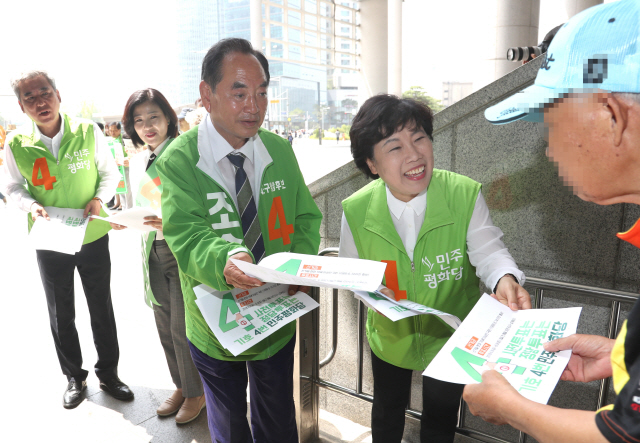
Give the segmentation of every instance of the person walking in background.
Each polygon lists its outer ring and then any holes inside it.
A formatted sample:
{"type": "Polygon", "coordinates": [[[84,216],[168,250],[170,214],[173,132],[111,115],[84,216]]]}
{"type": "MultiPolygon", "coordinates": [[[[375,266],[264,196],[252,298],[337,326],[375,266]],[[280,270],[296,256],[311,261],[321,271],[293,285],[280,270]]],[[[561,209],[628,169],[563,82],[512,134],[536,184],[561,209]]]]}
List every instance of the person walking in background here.
{"type": "MultiPolygon", "coordinates": [[[[157,167],[163,185],[162,204],[164,234],[179,266],[186,308],[187,334],[193,358],[204,384],[211,440],[218,443],[242,442],[298,443],[293,396],[293,350],[295,346],[295,322],[288,324],[236,357],[222,346],[205,321],[195,301],[194,287],[204,284],[218,291],[259,286],[262,282],[246,275],[231,262],[231,258],[256,263],[264,256],[287,251],[316,255],[320,241],[319,229],[322,217],[305,183],[290,145],[279,136],[261,128],[268,102],[269,68],[267,59],[246,40],[236,38],[220,40],[204,56],[200,92],[204,106],[209,113],[199,126],[174,140],[159,160],[157,167]],[[281,227],[279,231],[267,230],[269,214],[276,214],[281,227]],[[251,429],[247,421],[247,386],[250,382],[251,429]],[[271,192],[262,192],[271,182],[280,184],[271,192]]],[[[300,287],[290,286],[289,295],[295,294],[300,287]]]]}
{"type": "MultiPolygon", "coordinates": [[[[161,417],[177,414],[174,421],[179,424],[189,423],[198,417],[205,404],[205,400],[201,380],[191,357],[186,335],[184,302],[177,263],[163,236],[162,216],[148,217],[146,223],[157,230],[143,235],[142,247],[144,260],[143,269],[145,299],[148,305],[153,308],[157,329],[173,382],[176,387],[175,392],[159,406],[156,412],[161,417]]],[[[159,91],[151,88],[134,92],[128,100],[123,113],[123,123],[135,146],[146,144],[148,148],[131,159],[130,168],[136,206],[151,208],[161,213],[161,198],[163,187],[156,169],[156,160],[165,152],[166,148],[177,135],[178,118],[166,99],[159,91]]],[[[116,229],[122,229],[121,225],[111,225],[116,229]]]]}
{"type": "Polygon", "coordinates": [[[188,113],[194,111],[194,109],[189,107],[185,107],[187,108],[183,108],[178,116],[179,132],[180,134],[185,132],[189,130],[190,129],[190,125],[186,120],[185,118],[188,113]]]}
{"type": "MultiPolygon", "coordinates": [[[[5,193],[23,210],[30,213],[28,217],[29,230],[37,217],[50,218],[44,206],[51,206],[84,210],[84,215],[107,215],[101,208],[102,202],[112,198],[119,179],[119,174],[104,137],[96,124],[92,121],[72,118],[60,112],[61,97],[53,79],[45,71],[32,71],[20,75],[11,82],[21,109],[32,120],[24,126],[12,132],[8,137],[4,170],[6,182],[5,193]]],[[[47,301],[51,330],[62,371],[69,381],[63,396],[63,406],[71,410],[83,401],[88,372],[82,368],[82,355],[75,323],[74,272],[76,267],[81,278],[89,310],[94,341],[98,357],[95,370],[100,382],[100,388],[118,400],[131,400],[135,394],[118,377],[119,346],[110,288],[111,267],[108,238],[109,224],[99,220],[92,220],[88,223],[81,251],[73,255],[47,250],[37,250],[36,254],[47,301]]]]}
{"type": "Polygon", "coordinates": [[[125,148],[125,144],[122,135],[121,126],[121,122],[112,122],[109,126],[110,136],[114,138],[114,142],[119,143],[122,147],[123,157],[116,156],[116,162],[118,166],[124,166],[125,185],[127,188],[126,194],[120,194],[120,204],[114,209],[127,209],[134,206],[130,182],[129,163],[129,154],[125,148]]]}
{"type": "MultiPolygon", "coordinates": [[[[0,171],[4,162],[4,139],[2,139],[2,146],[0,146],[0,171]]],[[[5,195],[0,192],[0,198],[3,202],[4,205],[3,208],[7,209],[7,200],[5,195]]]]}

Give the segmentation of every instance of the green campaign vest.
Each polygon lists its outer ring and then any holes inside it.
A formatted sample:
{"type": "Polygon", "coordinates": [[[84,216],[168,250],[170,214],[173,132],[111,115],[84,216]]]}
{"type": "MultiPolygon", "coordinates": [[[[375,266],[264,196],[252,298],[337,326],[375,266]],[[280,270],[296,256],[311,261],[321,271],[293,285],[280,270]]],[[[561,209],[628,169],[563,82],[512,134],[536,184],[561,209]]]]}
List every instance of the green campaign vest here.
{"type": "MultiPolygon", "coordinates": [[[[149,207],[155,210],[159,210],[161,204],[162,184],[156,168],[157,161],[166,150],[173,139],[168,139],[163,148],[157,156],[155,160],[142,176],[136,197],[136,205],[140,207],[149,207]]],[[[142,233],[142,250],[143,274],[145,303],[152,308],[154,304],[160,306],[154,296],[150,286],[149,265],[149,259],[151,248],[156,237],[156,231],[142,233]]]]}
{"type": "MultiPolygon", "coordinates": [[[[457,316],[463,320],[479,298],[479,280],[468,258],[466,239],[468,227],[481,185],[466,177],[446,171],[434,169],[427,193],[427,205],[424,221],[418,237],[413,257],[409,257],[392,221],[387,202],[385,183],[379,178],[343,201],[344,213],[352,233],[360,258],[387,262],[384,284],[394,290],[397,298],[404,298],[457,316]]],[[[368,313],[366,329],[371,350],[380,358],[389,363],[402,368],[423,371],[454,331],[436,316],[420,315],[394,322],[370,309],[368,313]]]]}
{"type": "MultiPolygon", "coordinates": [[[[292,322],[238,356],[234,356],[220,344],[206,322],[195,302],[196,298],[193,288],[202,283],[221,291],[232,288],[226,282],[223,271],[229,255],[240,251],[246,251],[240,217],[232,197],[225,189],[197,166],[200,156],[198,149],[198,136],[200,127],[196,127],[177,137],[157,162],[163,185],[162,206],[164,235],[179,265],[181,283],[185,304],[185,318],[187,337],[201,351],[214,358],[229,361],[262,360],[273,355],[288,343],[296,332],[296,323],[292,322]]],[[[260,128],[258,134],[272,160],[264,168],[259,186],[254,192],[259,194],[258,215],[267,256],[279,252],[291,252],[317,255],[320,238],[319,230],[322,216],[305,183],[290,145],[285,139],[260,128]]]]}
{"type": "MultiPolygon", "coordinates": [[[[38,136],[35,123],[31,122],[32,130],[30,134],[17,134],[8,142],[20,172],[27,181],[27,188],[31,196],[44,206],[52,206],[62,208],[83,209],[95,195],[99,185],[100,179],[95,162],[95,144],[93,123],[85,120],[74,121],[64,114],[60,114],[63,118],[64,131],[57,161],[38,136]]],[[[92,220],[87,227],[83,244],[90,243],[102,237],[111,229],[109,223],[101,220],[92,220]]],[[[33,224],[30,214],[28,214],[28,226],[30,231],[33,224]]],[[[107,217],[105,211],[101,209],[100,216],[107,217]]]]}

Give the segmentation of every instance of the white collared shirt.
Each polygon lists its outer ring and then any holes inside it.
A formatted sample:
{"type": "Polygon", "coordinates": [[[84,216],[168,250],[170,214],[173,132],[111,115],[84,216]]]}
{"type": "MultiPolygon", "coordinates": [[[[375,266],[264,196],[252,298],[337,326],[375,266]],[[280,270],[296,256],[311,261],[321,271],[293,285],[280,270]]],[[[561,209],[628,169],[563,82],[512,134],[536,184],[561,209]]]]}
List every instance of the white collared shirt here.
{"type": "MultiPolygon", "coordinates": [[[[471,263],[476,269],[476,274],[490,290],[494,289],[501,277],[507,274],[513,274],[521,285],[525,283],[525,275],[519,269],[502,241],[503,234],[500,228],[493,225],[488,208],[481,192],[477,198],[467,232],[467,252],[471,263]]],[[[410,201],[405,203],[393,196],[386,185],[388,206],[394,226],[402,241],[408,255],[413,261],[414,251],[419,233],[423,223],[427,204],[427,197],[426,190],[410,201]]],[[[339,257],[359,258],[352,232],[343,212],[342,220],[339,257]]]]}
{"type": "Polygon", "coordinates": [[[147,164],[151,155],[155,153],[156,157],[159,156],[161,151],[167,143],[169,139],[170,138],[167,138],[162,142],[153,150],[149,147],[138,154],[136,155],[139,155],[144,156],[140,159],[144,161],[144,165],[146,170],[146,168],[147,164]]]}
{"type": "Polygon", "coordinates": [[[232,153],[242,153],[246,156],[243,166],[248,178],[256,204],[258,200],[256,196],[255,175],[254,148],[254,142],[257,135],[248,139],[244,146],[238,149],[234,149],[217,131],[211,121],[210,115],[206,116],[206,128],[210,142],[210,147],[212,151],[214,159],[225,183],[224,183],[234,201],[237,208],[238,206],[235,182],[235,167],[226,156],[232,153]]]}
{"type": "MultiPolygon", "coordinates": [[[[114,159],[110,152],[106,139],[97,124],[93,124],[95,145],[94,159],[100,180],[95,196],[101,199],[105,204],[115,195],[115,191],[120,180],[120,174],[114,159]]],[[[11,149],[7,144],[5,148],[5,160],[3,168],[3,183],[0,187],[23,211],[30,212],[32,204],[36,201],[28,192],[26,179],[21,175],[11,149]]],[[[33,125],[36,134],[57,160],[62,138],[64,134],[64,116],[60,113],[61,123],[60,131],[52,138],[47,137],[41,133],[37,125],[33,125]]],[[[32,123],[30,122],[24,127],[16,130],[25,132],[31,134],[32,123]]]]}

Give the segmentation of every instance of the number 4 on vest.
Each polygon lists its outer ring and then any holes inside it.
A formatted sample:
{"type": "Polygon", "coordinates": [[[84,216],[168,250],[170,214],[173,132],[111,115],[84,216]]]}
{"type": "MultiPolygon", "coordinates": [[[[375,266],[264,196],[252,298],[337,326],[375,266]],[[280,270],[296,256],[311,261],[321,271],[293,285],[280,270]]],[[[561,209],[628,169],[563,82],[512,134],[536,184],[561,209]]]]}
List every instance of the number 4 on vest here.
{"type": "Polygon", "coordinates": [[[47,158],[42,157],[35,160],[32,176],[32,182],[35,186],[39,186],[44,185],[46,190],[53,190],[53,183],[57,181],[56,176],[51,176],[46,159],[47,158]],[[41,178],[38,177],[40,171],[41,178]]]}

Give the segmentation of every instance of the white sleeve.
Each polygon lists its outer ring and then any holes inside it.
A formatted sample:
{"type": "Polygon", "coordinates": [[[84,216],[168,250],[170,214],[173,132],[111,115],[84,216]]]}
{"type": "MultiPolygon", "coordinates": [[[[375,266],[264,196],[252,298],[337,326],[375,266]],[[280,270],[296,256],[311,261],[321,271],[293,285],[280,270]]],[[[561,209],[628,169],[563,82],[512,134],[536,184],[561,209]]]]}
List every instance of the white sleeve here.
{"type": "Polygon", "coordinates": [[[7,143],[5,143],[5,156],[2,177],[0,177],[0,188],[4,194],[10,197],[16,204],[19,208],[29,213],[32,205],[36,200],[30,194],[27,189],[27,181],[22,175],[19,170],[11,149],[7,143]]]}
{"type": "Polygon", "coordinates": [[[100,177],[100,183],[95,196],[101,199],[105,204],[113,198],[121,176],[104,135],[100,130],[97,124],[94,124],[95,152],[95,161],[98,173],[100,177]]]}
{"type": "Polygon", "coordinates": [[[344,212],[342,216],[341,226],[341,230],[339,250],[339,257],[354,258],[358,259],[359,255],[356,247],[354,239],[345,215],[344,216],[344,212]]]}
{"type": "Polygon", "coordinates": [[[522,286],[525,281],[525,274],[519,270],[515,262],[502,241],[503,233],[499,228],[493,225],[488,208],[481,192],[478,195],[468,229],[467,238],[468,254],[471,264],[475,266],[477,275],[492,292],[500,278],[507,274],[513,274],[522,286]]]}

